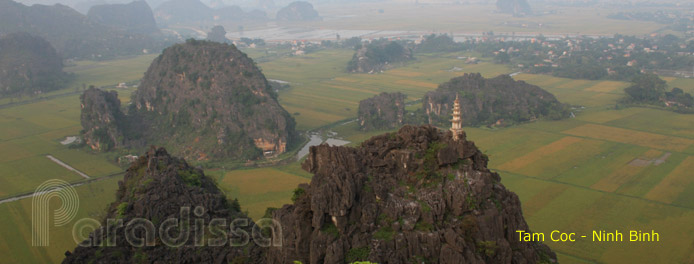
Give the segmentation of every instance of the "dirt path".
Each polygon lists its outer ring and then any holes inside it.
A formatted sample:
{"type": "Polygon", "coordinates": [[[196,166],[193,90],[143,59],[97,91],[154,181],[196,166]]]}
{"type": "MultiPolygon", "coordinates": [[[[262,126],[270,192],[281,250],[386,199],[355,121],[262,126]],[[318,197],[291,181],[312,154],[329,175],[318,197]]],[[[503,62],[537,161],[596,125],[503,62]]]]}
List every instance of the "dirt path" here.
{"type": "MultiPolygon", "coordinates": [[[[2,199],[0,199],[0,204],[16,201],[35,196],[40,194],[44,192],[30,192],[28,193],[18,194],[13,196],[2,199]]],[[[70,186],[75,187],[88,184],[116,176],[121,176],[125,174],[125,172],[119,172],[107,176],[96,178],[92,178],[88,180],[83,181],[70,184],[70,186]]]]}
{"type": "Polygon", "coordinates": [[[46,155],[46,157],[59,165],[63,167],[80,175],[81,176],[86,179],[90,179],[91,177],[84,173],[78,170],[63,162],[56,158],[51,155],[46,155]]]}

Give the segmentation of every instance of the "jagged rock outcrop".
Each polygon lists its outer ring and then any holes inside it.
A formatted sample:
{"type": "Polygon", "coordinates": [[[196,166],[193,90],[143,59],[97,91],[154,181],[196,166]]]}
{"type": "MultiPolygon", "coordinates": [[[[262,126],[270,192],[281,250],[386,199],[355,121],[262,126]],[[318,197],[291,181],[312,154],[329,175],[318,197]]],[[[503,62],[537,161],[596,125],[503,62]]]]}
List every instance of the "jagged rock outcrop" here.
{"type": "Polygon", "coordinates": [[[411,49],[404,47],[397,42],[384,40],[376,40],[368,44],[366,44],[357,50],[348,64],[347,69],[348,72],[359,73],[377,73],[394,67],[413,59],[412,53],[411,49]]]}
{"type": "Polygon", "coordinates": [[[541,118],[558,119],[569,117],[569,113],[566,106],[562,104],[550,93],[537,86],[529,84],[523,81],[516,81],[508,75],[501,75],[488,80],[478,73],[474,74],[465,74],[441,85],[434,91],[427,92],[423,99],[423,108],[430,124],[449,126],[451,113],[456,94],[460,96],[461,112],[464,125],[496,125],[503,126],[541,118]]]}
{"type": "Polygon", "coordinates": [[[90,234],[88,238],[72,252],[67,252],[63,263],[262,263],[264,258],[264,249],[250,239],[261,239],[260,231],[250,219],[240,211],[238,202],[228,200],[216,186],[213,180],[204,175],[202,170],[189,166],[184,160],[169,156],[166,150],[153,148],[131,164],[119,186],[115,201],[108,206],[105,217],[101,221],[101,227],[90,234]],[[120,225],[114,221],[122,221],[120,225]],[[244,242],[247,238],[252,241],[244,242]]]}
{"type": "Polygon", "coordinates": [[[127,121],[125,116],[121,110],[121,104],[116,91],[103,91],[92,86],[80,96],[81,104],[81,124],[83,128],[83,132],[82,136],[88,146],[94,150],[101,151],[108,151],[114,148],[118,148],[123,146],[125,142],[124,128],[127,121]]]}
{"type": "Polygon", "coordinates": [[[526,0],[497,0],[496,7],[497,5],[497,10],[503,13],[513,14],[515,16],[520,16],[531,15],[532,11],[530,6],[526,0]]]}
{"type": "Polygon", "coordinates": [[[404,100],[407,96],[399,92],[398,92],[396,93],[382,93],[376,96],[360,101],[358,112],[358,121],[361,129],[367,131],[377,129],[391,129],[400,127],[403,124],[405,112],[405,107],[404,100]]]}
{"type": "Polygon", "coordinates": [[[273,218],[282,224],[283,248],[269,248],[267,263],[289,263],[293,260],[300,260],[304,263],[340,263],[361,260],[383,263],[409,263],[413,261],[431,263],[532,263],[556,261],[556,256],[545,244],[519,242],[516,230],[530,230],[523,218],[519,198],[501,184],[499,175],[487,169],[488,158],[462,135],[462,140],[454,141],[450,132],[443,132],[431,126],[405,126],[397,132],[374,137],[366,141],[358,148],[323,145],[311,147],[309,156],[301,167],[314,174],[310,184],[300,186],[294,203],[274,211],[273,218]]]}
{"type": "Polygon", "coordinates": [[[0,97],[7,96],[28,95],[35,94],[58,89],[66,87],[67,83],[71,77],[63,71],[63,64],[62,59],[50,43],[40,37],[25,33],[13,33],[0,37],[0,97]]]}
{"type": "Polygon", "coordinates": [[[152,10],[145,0],[137,0],[127,4],[111,4],[97,5],[90,8],[87,14],[87,17],[92,20],[102,24],[111,26],[129,32],[139,34],[153,34],[160,33],[160,31],[156,24],[152,10]]]}
{"type": "Polygon", "coordinates": [[[318,13],[314,8],[312,4],[302,1],[297,1],[291,3],[287,6],[279,10],[276,15],[276,20],[281,21],[309,21],[322,20],[318,13]]]}

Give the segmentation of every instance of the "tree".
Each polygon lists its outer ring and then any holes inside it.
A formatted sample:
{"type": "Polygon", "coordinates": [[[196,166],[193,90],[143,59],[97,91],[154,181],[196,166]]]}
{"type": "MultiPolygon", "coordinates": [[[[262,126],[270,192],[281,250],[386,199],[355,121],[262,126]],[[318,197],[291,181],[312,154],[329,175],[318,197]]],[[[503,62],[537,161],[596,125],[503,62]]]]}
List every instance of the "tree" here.
{"type": "Polygon", "coordinates": [[[507,52],[500,52],[495,56],[494,61],[494,62],[498,64],[502,64],[509,63],[510,61],[510,57],[507,52]]]}
{"type": "Polygon", "coordinates": [[[223,26],[217,25],[215,25],[207,35],[207,40],[213,41],[215,42],[226,43],[230,41],[226,38],[226,32],[223,26]]]}
{"type": "Polygon", "coordinates": [[[657,102],[661,98],[664,93],[667,86],[666,82],[658,77],[657,75],[649,73],[650,74],[642,74],[637,76],[633,78],[631,86],[625,89],[625,91],[630,98],[637,102],[657,102]]]}

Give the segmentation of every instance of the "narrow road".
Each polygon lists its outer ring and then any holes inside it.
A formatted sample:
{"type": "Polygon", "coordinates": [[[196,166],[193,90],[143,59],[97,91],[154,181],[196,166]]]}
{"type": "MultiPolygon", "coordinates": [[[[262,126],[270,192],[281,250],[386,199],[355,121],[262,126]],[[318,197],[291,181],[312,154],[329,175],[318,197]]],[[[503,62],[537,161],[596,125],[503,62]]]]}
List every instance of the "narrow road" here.
{"type": "Polygon", "coordinates": [[[92,177],[90,177],[86,174],[78,170],[63,162],[56,158],[51,155],[46,155],[46,157],[59,165],[65,168],[78,174],[84,178],[86,179],[90,179],[92,177]]]}
{"type": "MultiPolygon", "coordinates": [[[[42,194],[44,192],[30,192],[28,193],[18,194],[13,196],[2,199],[0,199],[0,204],[16,201],[42,194]]],[[[117,176],[120,176],[125,174],[125,172],[119,172],[107,176],[96,178],[92,178],[88,180],[83,181],[70,184],[70,186],[75,187],[91,183],[110,178],[117,176]]]]}

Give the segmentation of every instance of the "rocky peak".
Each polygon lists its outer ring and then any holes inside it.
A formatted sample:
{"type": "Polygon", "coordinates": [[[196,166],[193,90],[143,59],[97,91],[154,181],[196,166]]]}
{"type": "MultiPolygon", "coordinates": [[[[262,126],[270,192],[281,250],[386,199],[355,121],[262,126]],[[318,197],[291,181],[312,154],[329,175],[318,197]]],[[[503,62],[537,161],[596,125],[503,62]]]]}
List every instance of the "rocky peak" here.
{"type": "Polygon", "coordinates": [[[121,104],[116,91],[103,91],[92,86],[80,96],[81,104],[81,124],[84,129],[83,135],[86,144],[94,150],[101,151],[106,151],[124,146],[124,133],[123,128],[126,121],[125,116],[121,110],[121,104]]]}
{"type": "Polygon", "coordinates": [[[399,92],[396,93],[382,93],[376,96],[360,101],[358,112],[358,118],[359,124],[362,130],[385,129],[392,129],[402,126],[405,113],[405,107],[404,100],[407,96],[399,92]]]}
{"type": "MultiPolygon", "coordinates": [[[[165,149],[152,147],[145,155],[140,157],[128,168],[116,194],[116,201],[109,206],[100,228],[90,234],[91,245],[78,247],[72,252],[66,252],[66,258],[63,263],[225,263],[261,263],[263,258],[263,249],[252,242],[242,246],[232,246],[228,244],[221,246],[210,245],[210,239],[223,239],[229,243],[242,239],[233,233],[220,233],[222,229],[230,230],[228,225],[239,218],[248,222],[247,226],[238,225],[236,231],[252,234],[253,222],[242,213],[237,202],[230,202],[216,186],[213,180],[204,175],[202,170],[189,166],[184,160],[170,156],[165,149]],[[140,247],[133,245],[126,237],[128,224],[146,222],[152,223],[156,238],[152,240],[153,244],[140,247]],[[162,232],[161,227],[172,220],[179,221],[175,231],[162,232]],[[122,221],[122,225],[109,223],[107,219],[114,221],[122,221]],[[165,240],[169,243],[177,243],[177,245],[165,244],[165,240]],[[174,239],[164,238],[165,235],[174,239]],[[202,239],[197,238],[202,234],[202,239]]],[[[144,238],[144,228],[134,230],[135,237],[144,238]]]]}
{"type": "Polygon", "coordinates": [[[283,225],[283,247],[269,249],[268,262],[285,263],[298,259],[306,263],[339,263],[364,260],[380,263],[406,263],[412,260],[429,263],[534,263],[542,261],[556,261],[556,255],[543,244],[519,242],[515,230],[529,230],[523,218],[519,198],[501,185],[499,175],[487,169],[487,157],[462,135],[461,140],[453,141],[451,132],[444,132],[430,126],[405,126],[397,132],[374,137],[356,148],[324,145],[311,147],[309,156],[301,167],[314,174],[310,185],[299,186],[295,203],[276,210],[273,217],[283,225]]]}

